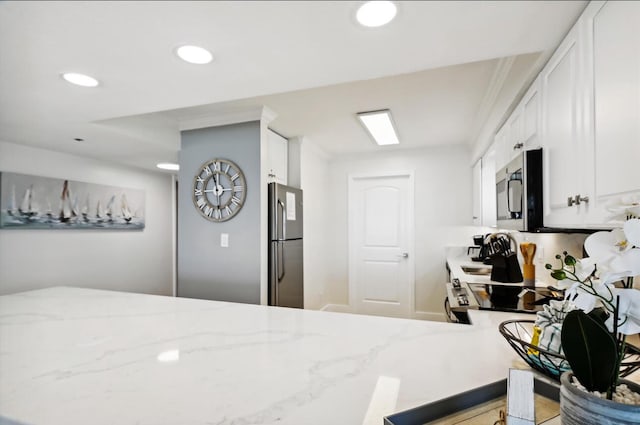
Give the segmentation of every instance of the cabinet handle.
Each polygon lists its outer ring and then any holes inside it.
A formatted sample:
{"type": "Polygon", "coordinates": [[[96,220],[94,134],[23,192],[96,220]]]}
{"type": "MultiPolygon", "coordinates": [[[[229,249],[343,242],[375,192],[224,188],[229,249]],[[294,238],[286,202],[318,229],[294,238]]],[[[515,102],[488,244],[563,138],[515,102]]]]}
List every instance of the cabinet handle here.
{"type": "Polygon", "coordinates": [[[577,203],[577,199],[576,201],[573,197],[569,196],[567,199],[567,206],[570,207],[577,203]]]}
{"type": "Polygon", "coordinates": [[[579,205],[582,203],[580,202],[588,203],[589,201],[589,197],[587,196],[581,197],[579,194],[575,196],[574,204],[579,205]]]}
{"type": "Polygon", "coordinates": [[[521,149],[522,149],[524,145],[522,144],[524,143],[516,143],[513,147],[514,150],[521,149]]]}

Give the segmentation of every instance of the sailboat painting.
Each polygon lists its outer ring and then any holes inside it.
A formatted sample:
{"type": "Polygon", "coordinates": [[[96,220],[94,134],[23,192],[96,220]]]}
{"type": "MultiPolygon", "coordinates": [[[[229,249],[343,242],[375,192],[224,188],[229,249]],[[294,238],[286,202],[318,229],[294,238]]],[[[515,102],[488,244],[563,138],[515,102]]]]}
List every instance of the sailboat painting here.
{"type": "Polygon", "coordinates": [[[7,172],[0,172],[0,228],[11,229],[98,229],[140,230],[145,228],[144,208],[145,194],[143,190],[123,188],[90,183],[7,172]]]}

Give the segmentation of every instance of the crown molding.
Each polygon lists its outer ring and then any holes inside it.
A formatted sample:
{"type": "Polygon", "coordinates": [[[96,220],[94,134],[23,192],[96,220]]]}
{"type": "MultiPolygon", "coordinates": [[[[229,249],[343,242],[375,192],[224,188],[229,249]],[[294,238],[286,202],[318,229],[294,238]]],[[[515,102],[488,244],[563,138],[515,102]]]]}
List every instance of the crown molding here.
{"type": "Polygon", "coordinates": [[[208,114],[179,120],[178,125],[179,131],[183,131],[234,124],[253,121],[262,121],[267,124],[272,121],[277,117],[277,113],[265,106],[258,106],[235,111],[212,114],[208,114]]]}

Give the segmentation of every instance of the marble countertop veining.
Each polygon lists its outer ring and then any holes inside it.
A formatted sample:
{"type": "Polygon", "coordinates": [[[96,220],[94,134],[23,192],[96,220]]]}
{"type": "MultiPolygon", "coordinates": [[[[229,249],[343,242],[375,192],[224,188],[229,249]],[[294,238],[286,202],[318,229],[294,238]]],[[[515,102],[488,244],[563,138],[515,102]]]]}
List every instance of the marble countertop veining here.
{"type": "Polygon", "coordinates": [[[27,424],[211,424],[224,425],[265,424],[345,424],[382,423],[381,415],[410,408],[505,378],[509,368],[519,360],[499,334],[495,318],[474,311],[474,325],[463,325],[168,297],[66,287],[56,287],[0,297],[0,423],[7,419],[27,424]],[[395,390],[380,392],[380,383],[392,382],[395,390]]]}

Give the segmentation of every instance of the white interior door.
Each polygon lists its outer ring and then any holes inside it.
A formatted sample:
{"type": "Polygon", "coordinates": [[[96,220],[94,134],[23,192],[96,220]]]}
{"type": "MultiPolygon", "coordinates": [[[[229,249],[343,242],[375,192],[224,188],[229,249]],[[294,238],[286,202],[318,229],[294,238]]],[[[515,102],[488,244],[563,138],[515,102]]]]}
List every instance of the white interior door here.
{"type": "Polygon", "coordinates": [[[413,175],[409,173],[389,176],[363,177],[350,177],[349,188],[349,226],[350,256],[349,260],[350,292],[350,303],[355,312],[369,314],[408,318],[412,316],[414,309],[413,210],[413,175]]]}

